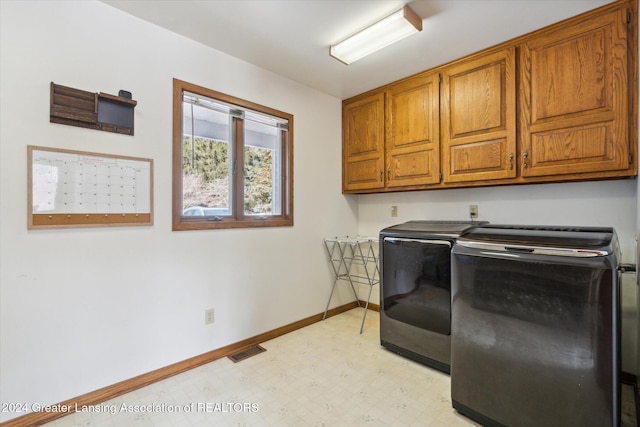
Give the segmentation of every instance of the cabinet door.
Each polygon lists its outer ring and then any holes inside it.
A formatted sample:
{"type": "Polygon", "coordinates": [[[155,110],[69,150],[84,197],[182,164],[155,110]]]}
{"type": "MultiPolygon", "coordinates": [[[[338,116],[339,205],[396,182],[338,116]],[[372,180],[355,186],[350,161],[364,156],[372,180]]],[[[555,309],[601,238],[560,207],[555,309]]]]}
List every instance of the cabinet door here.
{"type": "Polygon", "coordinates": [[[343,192],[383,188],[384,184],[383,172],[384,168],[384,93],[380,92],[366,97],[357,99],[343,104],[343,192]]]}
{"type": "Polygon", "coordinates": [[[390,87],[386,93],[386,111],[385,122],[386,140],[385,144],[387,176],[386,187],[395,187],[438,183],[440,179],[439,157],[439,75],[436,73],[409,79],[390,87]]]}
{"type": "Polygon", "coordinates": [[[527,42],[521,50],[521,100],[522,176],[526,177],[609,171],[629,168],[628,115],[627,29],[626,10],[621,9],[568,28],[545,35],[527,42]]]}
{"type": "Polygon", "coordinates": [[[443,72],[442,93],[442,128],[443,170],[445,182],[461,182],[510,178],[516,175],[515,159],[516,149],[516,94],[515,49],[511,48],[446,68],[443,72]]]}

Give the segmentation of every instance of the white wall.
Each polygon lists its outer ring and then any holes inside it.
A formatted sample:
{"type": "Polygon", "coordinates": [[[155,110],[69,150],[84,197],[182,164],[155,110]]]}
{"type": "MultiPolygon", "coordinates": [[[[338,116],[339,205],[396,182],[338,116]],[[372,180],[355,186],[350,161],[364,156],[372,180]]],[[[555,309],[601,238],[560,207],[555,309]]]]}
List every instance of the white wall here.
{"type": "MultiPolygon", "coordinates": [[[[139,20],[97,1],[13,1],[1,0],[0,9],[0,394],[3,402],[56,403],[322,312],[332,283],[321,241],[322,237],[351,234],[374,235],[385,226],[412,219],[466,219],[468,203],[479,204],[480,219],[514,223],[613,225],[618,231],[627,263],[631,261],[633,237],[640,228],[637,181],[632,180],[351,196],[340,195],[341,142],[340,101],[139,20]],[[294,175],[295,226],[291,228],[189,232],[171,232],[171,90],[174,77],[295,114],[294,175]],[[151,227],[126,227],[27,231],[26,150],[27,144],[154,158],[155,224],[151,227]],[[134,137],[48,123],[50,81],[84,90],[116,94],[119,89],[130,90],[137,101],[134,137]],[[215,325],[204,326],[204,309],[212,307],[217,311],[215,325]],[[390,218],[389,206],[399,206],[399,217],[390,218]]],[[[341,286],[331,306],[347,303],[351,295],[341,286]]],[[[18,415],[1,413],[0,422],[18,415]]]]}
{"type": "Polygon", "coordinates": [[[632,263],[635,228],[636,194],[636,179],[606,181],[506,186],[367,195],[359,195],[359,230],[361,234],[376,234],[380,228],[397,223],[415,219],[469,220],[468,205],[473,204],[478,205],[479,219],[494,223],[556,225],[598,225],[615,227],[620,241],[624,260],[632,263]],[[398,217],[392,219],[390,211],[392,205],[398,205],[398,217]]]}
{"type": "MultiPolygon", "coordinates": [[[[56,403],[235,342],[324,311],[332,282],[322,243],[323,237],[357,232],[357,198],[340,195],[341,141],[341,102],[335,99],[145,22],[96,1],[0,1],[0,207],[0,394],[3,402],[56,403]],[[294,226],[287,228],[171,232],[171,179],[172,81],[174,77],[294,114],[294,226]],[[86,229],[27,230],[27,144],[153,158],[155,224],[150,227],[121,227],[86,229]],[[93,92],[117,94],[119,89],[131,91],[136,101],[134,137],[49,123],[49,82],[93,92]],[[204,326],[204,310],[215,307],[215,324],[204,326]]],[[[334,297],[332,307],[351,301],[346,289],[334,297]]],[[[0,422],[19,415],[1,413],[0,422]]]]}

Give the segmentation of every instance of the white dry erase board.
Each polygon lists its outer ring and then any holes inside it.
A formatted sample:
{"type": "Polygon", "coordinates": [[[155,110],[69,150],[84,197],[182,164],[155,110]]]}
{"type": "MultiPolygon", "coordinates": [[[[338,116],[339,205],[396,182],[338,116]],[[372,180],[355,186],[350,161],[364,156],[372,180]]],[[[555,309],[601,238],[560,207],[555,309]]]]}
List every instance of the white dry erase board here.
{"type": "Polygon", "coordinates": [[[153,159],[148,159],[34,146],[28,146],[28,229],[67,227],[136,226],[153,225],[153,159]]]}

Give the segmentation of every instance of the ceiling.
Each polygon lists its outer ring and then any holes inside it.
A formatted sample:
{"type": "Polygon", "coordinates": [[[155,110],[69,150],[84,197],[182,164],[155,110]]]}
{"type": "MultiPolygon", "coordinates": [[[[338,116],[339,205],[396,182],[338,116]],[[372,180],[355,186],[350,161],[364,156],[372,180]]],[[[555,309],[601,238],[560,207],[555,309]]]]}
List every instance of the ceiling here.
{"type": "Polygon", "coordinates": [[[340,99],[344,99],[427,69],[437,66],[610,2],[610,0],[340,0],[101,0],[125,12],[250,63],[340,99]],[[400,8],[407,3],[423,20],[423,28],[421,32],[349,65],[343,64],[328,55],[329,46],[400,8]]]}

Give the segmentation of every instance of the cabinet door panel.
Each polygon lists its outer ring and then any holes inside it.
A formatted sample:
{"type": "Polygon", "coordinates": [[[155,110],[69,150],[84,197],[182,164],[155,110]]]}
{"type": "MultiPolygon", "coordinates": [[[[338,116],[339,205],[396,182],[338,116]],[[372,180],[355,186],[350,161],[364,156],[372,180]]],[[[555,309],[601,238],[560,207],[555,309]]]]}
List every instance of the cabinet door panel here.
{"type": "Polygon", "coordinates": [[[343,105],[343,191],[351,191],[380,188],[384,186],[383,172],[384,168],[384,93],[380,92],[348,104],[343,105]]]}
{"type": "Polygon", "coordinates": [[[442,128],[443,170],[445,182],[461,182],[510,178],[515,177],[516,170],[513,166],[516,146],[516,110],[515,49],[512,48],[449,67],[443,72],[442,95],[442,128]]]}
{"type": "Polygon", "coordinates": [[[614,147],[610,143],[612,130],[610,122],[604,124],[571,129],[536,133],[532,135],[530,153],[528,157],[530,159],[526,169],[535,170],[540,168],[553,169],[559,169],[570,168],[573,173],[586,172],[592,172],[596,170],[607,170],[609,160],[615,157],[614,147]]]}
{"type": "Polygon", "coordinates": [[[356,161],[350,162],[348,166],[348,181],[349,189],[356,189],[375,188],[380,187],[383,181],[381,165],[377,158],[373,158],[371,159],[363,159],[356,161]]]}
{"type": "Polygon", "coordinates": [[[506,153],[506,139],[501,139],[497,140],[485,141],[478,143],[462,144],[451,147],[451,174],[454,176],[458,175],[500,172],[506,169],[510,171],[514,169],[513,165],[514,157],[506,153]]]}
{"type": "Polygon", "coordinates": [[[564,29],[532,40],[525,44],[521,51],[521,100],[522,176],[527,177],[610,171],[629,168],[628,115],[628,96],[625,90],[628,84],[626,11],[621,9],[601,16],[580,25],[564,29]]]}
{"type": "Polygon", "coordinates": [[[498,129],[504,124],[503,109],[501,104],[502,70],[502,63],[493,63],[449,78],[451,99],[450,110],[451,134],[453,138],[498,129]]]}
{"type": "Polygon", "coordinates": [[[390,183],[408,181],[415,182],[419,180],[431,181],[436,174],[433,170],[433,164],[437,162],[437,158],[432,149],[427,149],[415,152],[398,153],[393,156],[391,161],[390,170],[394,175],[387,178],[390,183]]]}
{"type": "Polygon", "coordinates": [[[439,182],[439,74],[434,74],[417,76],[407,80],[388,89],[386,96],[386,140],[385,144],[387,173],[387,187],[431,184],[439,182]]]}
{"type": "Polygon", "coordinates": [[[533,99],[532,122],[537,123],[542,120],[557,118],[569,114],[581,114],[599,109],[612,110],[611,84],[607,84],[605,41],[608,31],[601,29],[552,45],[545,45],[535,48],[531,52],[531,61],[532,77],[536,79],[532,83],[536,90],[532,93],[533,99]]]}

